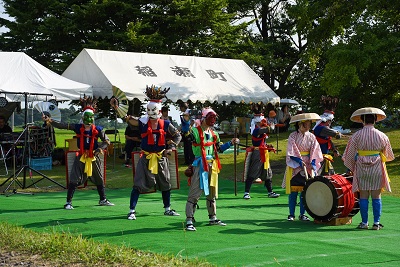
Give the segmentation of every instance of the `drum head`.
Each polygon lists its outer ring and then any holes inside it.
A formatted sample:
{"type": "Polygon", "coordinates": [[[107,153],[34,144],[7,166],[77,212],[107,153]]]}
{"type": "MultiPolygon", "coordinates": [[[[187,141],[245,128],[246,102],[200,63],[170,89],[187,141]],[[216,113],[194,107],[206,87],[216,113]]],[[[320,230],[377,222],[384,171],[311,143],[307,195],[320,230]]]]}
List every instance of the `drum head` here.
{"type": "Polygon", "coordinates": [[[303,197],[305,208],[310,215],[315,219],[322,220],[326,220],[332,217],[337,205],[337,195],[336,191],[334,187],[327,178],[317,176],[314,179],[307,181],[306,185],[303,192],[303,197]]]}

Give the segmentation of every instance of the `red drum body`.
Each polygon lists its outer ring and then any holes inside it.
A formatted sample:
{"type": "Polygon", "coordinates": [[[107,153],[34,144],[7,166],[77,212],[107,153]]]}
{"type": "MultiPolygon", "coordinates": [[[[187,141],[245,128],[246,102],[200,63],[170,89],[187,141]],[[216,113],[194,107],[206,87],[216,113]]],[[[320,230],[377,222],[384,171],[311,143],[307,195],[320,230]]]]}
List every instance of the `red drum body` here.
{"type": "Polygon", "coordinates": [[[305,208],[310,215],[312,217],[317,220],[324,221],[329,221],[336,218],[351,217],[357,214],[359,210],[359,193],[352,193],[352,176],[345,177],[339,174],[335,174],[331,176],[317,176],[307,181],[302,194],[304,202],[305,208]]]}

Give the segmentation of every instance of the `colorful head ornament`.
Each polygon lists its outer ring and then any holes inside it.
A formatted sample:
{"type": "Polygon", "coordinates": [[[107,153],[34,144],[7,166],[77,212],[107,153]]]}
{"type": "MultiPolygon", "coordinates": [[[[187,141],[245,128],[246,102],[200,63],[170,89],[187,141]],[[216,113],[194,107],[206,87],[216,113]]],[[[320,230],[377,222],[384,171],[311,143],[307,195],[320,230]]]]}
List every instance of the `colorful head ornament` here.
{"type": "Polygon", "coordinates": [[[170,88],[161,89],[163,88],[159,87],[158,88],[153,85],[150,87],[146,86],[146,90],[145,93],[149,102],[147,105],[147,114],[149,118],[153,119],[157,119],[161,117],[161,112],[162,104],[161,106],[162,98],[166,97],[167,99],[166,94],[170,89],[170,88]]]}
{"type": "Polygon", "coordinates": [[[323,114],[321,116],[320,115],[321,119],[317,121],[315,126],[314,126],[313,130],[322,122],[333,121],[334,117],[335,110],[339,102],[339,98],[330,96],[321,96],[320,105],[325,109],[323,114]]]}
{"type": "Polygon", "coordinates": [[[82,120],[84,124],[89,125],[94,123],[94,115],[97,110],[97,100],[96,98],[84,95],[84,97],[82,98],[80,98],[80,102],[82,114],[82,120]]]}

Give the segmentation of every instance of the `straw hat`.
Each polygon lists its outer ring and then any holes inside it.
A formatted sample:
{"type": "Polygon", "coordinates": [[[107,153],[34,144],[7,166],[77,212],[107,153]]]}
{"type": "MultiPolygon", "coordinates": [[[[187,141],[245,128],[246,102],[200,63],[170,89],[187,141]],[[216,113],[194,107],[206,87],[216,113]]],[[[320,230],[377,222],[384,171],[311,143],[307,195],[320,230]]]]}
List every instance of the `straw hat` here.
{"type": "Polygon", "coordinates": [[[321,120],[321,118],[318,114],[314,113],[301,113],[303,114],[298,114],[291,117],[290,123],[294,123],[296,122],[309,120],[314,121],[321,120]]]}
{"type": "Polygon", "coordinates": [[[361,120],[361,115],[371,114],[375,114],[377,117],[376,122],[378,122],[384,120],[386,117],[385,113],[380,109],[372,107],[364,107],[366,108],[361,108],[355,111],[351,116],[350,120],[354,122],[363,123],[362,118],[361,120]]]}

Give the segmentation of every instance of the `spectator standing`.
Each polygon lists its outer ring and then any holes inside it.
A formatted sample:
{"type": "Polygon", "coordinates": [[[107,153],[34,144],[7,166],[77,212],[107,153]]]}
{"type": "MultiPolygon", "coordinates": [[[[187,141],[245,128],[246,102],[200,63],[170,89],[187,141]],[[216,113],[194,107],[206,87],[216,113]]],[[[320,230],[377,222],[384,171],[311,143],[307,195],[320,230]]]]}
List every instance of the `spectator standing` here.
{"type": "Polygon", "coordinates": [[[289,112],[289,108],[288,105],[282,105],[282,106],[278,111],[277,115],[277,119],[279,124],[283,124],[284,126],[279,128],[280,133],[281,132],[285,132],[288,130],[290,123],[291,116],[289,112]]]}
{"type": "Polygon", "coordinates": [[[125,164],[127,164],[127,165],[131,163],[131,155],[133,151],[137,148],[140,148],[141,137],[140,132],[138,126],[128,125],[125,130],[125,149],[124,147],[126,160],[125,164]]]}
{"type": "Polygon", "coordinates": [[[11,128],[6,122],[6,120],[4,116],[0,115],[0,134],[5,133],[12,133],[12,129],[11,128]]]}
{"type": "Polygon", "coordinates": [[[194,122],[193,118],[191,118],[190,113],[191,110],[188,108],[188,104],[184,102],[183,101],[180,105],[180,111],[183,113],[180,115],[181,123],[181,132],[182,140],[184,147],[184,157],[185,161],[184,164],[189,165],[193,163],[194,157],[191,140],[190,140],[189,136],[190,132],[190,128],[193,126],[194,122]]]}

